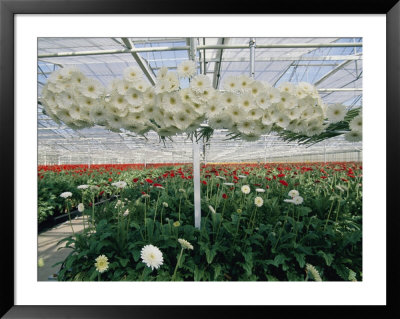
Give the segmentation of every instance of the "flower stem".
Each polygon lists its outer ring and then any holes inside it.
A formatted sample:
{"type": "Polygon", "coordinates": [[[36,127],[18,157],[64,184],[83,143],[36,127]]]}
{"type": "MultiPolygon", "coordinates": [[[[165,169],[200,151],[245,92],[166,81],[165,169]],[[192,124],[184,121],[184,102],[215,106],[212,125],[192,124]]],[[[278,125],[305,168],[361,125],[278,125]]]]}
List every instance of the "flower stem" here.
{"type": "Polygon", "coordinates": [[[181,248],[181,251],[179,256],[177,262],[173,275],[171,279],[171,281],[174,281],[175,279],[176,273],[179,266],[180,262],[183,252],[183,248],[181,248]]]}
{"type": "Polygon", "coordinates": [[[72,230],[74,237],[75,235],[74,230],[72,224],[71,216],[70,215],[70,211],[68,203],[68,199],[66,205],[67,205],[67,209],[69,220],[70,226],[72,230]]]}

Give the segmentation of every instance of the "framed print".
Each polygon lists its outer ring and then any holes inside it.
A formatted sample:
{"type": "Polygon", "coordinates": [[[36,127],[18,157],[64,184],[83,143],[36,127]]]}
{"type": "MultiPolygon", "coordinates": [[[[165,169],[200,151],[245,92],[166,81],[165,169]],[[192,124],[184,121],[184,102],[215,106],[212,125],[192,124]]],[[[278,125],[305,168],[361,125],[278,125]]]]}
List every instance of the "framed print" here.
{"type": "Polygon", "coordinates": [[[1,1],[1,118],[4,183],[3,244],[2,315],[6,318],[118,317],[205,316],[258,310],[304,317],[311,311],[344,316],[373,313],[377,316],[392,317],[399,313],[394,292],[397,275],[394,264],[397,219],[395,202],[397,150],[396,146],[399,93],[399,4],[395,1],[383,4],[354,2],[351,6],[313,3],[301,9],[297,4],[253,10],[205,3],[202,8],[191,8],[175,3],[107,1],[54,1],[43,5],[43,1],[1,1]]]}

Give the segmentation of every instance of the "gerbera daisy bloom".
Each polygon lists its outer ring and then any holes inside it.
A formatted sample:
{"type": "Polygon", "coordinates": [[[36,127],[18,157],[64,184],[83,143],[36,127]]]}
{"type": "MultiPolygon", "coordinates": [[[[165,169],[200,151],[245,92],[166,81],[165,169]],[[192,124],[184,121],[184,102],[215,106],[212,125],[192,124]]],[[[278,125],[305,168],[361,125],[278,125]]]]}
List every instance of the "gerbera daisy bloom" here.
{"type": "Polygon", "coordinates": [[[294,91],[294,85],[288,82],[284,82],[286,83],[282,83],[279,87],[279,90],[282,92],[293,93],[294,91]]]}
{"type": "Polygon", "coordinates": [[[86,78],[80,84],[78,88],[80,93],[85,96],[91,98],[95,99],[101,96],[104,92],[104,88],[100,82],[96,80],[92,79],[86,78]]]}
{"type": "Polygon", "coordinates": [[[245,110],[249,110],[255,107],[255,102],[254,98],[251,94],[251,93],[246,92],[242,94],[241,94],[238,99],[238,102],[237,102],[240,107],[245,110]]]}
{"type": "Polygon", "coordinates": [[[262,109],[266,110],[271,104],[271,102],[267,93],[268,92],[262,92],[258,94],[255,99],[257,105],[262,109]]]}
{"type": "Polygon", "coordinates": [[[254,190],[257,192],[265,192],[265,189],[257,188],[254,190]]]}
{"type": "Polygon", "coordinates": [[[127,185],[128,184],[124,181],[118,181],[113,183],[112,184],[112,185],[118,188],[122,189],[126,187],[127,185]]]}
{"type": "Polygon", "coordinates": [[[225,92],[219,95],[219,102],[223,108],[227,108],[231,107],[235,105],[237,101],[237,96],[235,93],[231,92],[225,92]]]}
{"type": "Polygon", "coordinates": [[[166,79],[167,74],[168,72],[168,68],[164,66],[160,68],[157,74],[157,79],[160,80],[166,79]]]}
{"type": "Polygon", "coordinates": [[[95,265],[96,269],[99,273],[102,273],[108,270],[109,265],[108,258],[104,255],[100,255],[95,259],[96,261],[95,265]]]}
{"type": "Polygon", "coordinates": [[[211,87],[211,85],[209,77],[205,75],[200,74],[200,75],[195,76],[190,83],[190,87],[194,92],[199,93],[203,93],[205,89],[207,89],[211,87]]]}
{"type": "Polygon", "coordinates": [[[249,185],[244,185],[241,187],[241,191],[245,194],[249,194],[250,193],[250,189],[249,185]]]}
{"type": "Polygon", "coordinates": [[[124,80],[125,80],[132,83],[141,80],[143,74],[140,68],[135,66],[131,66],[131,67],[126,68],[123,73],[124,80]]]}
{"type": "Polygon", "coordinates": [[[72,193],[70,192],[62,192],[64,193],[60,194],[60,197],[67,198],[72,196],[72,193]]]}
{"type": "Polygon", "coordinates": [[[294,198],[293,196],[293,200],[292,198],[294,204],[297,205],[299,205],[303,203],[303,197],[299,196],[295,196],[294,198]]]}
{"type": "Polygon", "coordinates": [[[328,107],[327,114],[328,119],[331,123],[335,123],[344,120],[344,118],[346,114],[346,106],[345,106],[341,104],[333,104],[328,107]]]}
{"type": "Polygon", "coordinates": [[[293,189],[294,190],[289,191],[288,196],[292,197],[293,198],[297,196],[299,196],[299,192],[298,191],[293,189]]]}
{"type": "Polygon", "coordinates": [[[356,131],[351,131],[345,134],[345,139],[350,142],[358,142],[362,140],[362,132],[356,131]]]}
{"type": "Polygon", "coordinates": [[[250,134],[255,131],[255,122],[249,119],[244,119],[237,124],[237,130],[241,133],[246,134],[250,134]]]}
{"type": "Polygon", "coordinates": [[[181,245],[183,249],[188,249],[193,250],[193,246],[186,240],[181,238],[179,238],[178,241],[181,245]]]}
{"type": "Polygon", "coordinates": [[[239,89],[239,86],[238,77],[234,76],[229,76],[225,78],[223,86],[224,89],[229,91],[233,91],[239,89]]]}
{"type": "Polygon", "coordinates": [[[250,89],[250,87],[254,80],[248,76],[243,74],[238,77],[238,88],[244,90],[250,89]]]}
{"type": "Polygon", "coordinates": [[[176,127],[183,131],[184,130],[189,126],[192,122],[191,118],[185,112],[179,111],[181,112],[174,113],[174,122],[176,127]]]}
{"type": "Polygon", "coordinates": [[[194,61],[190,60],[186,60],[179,64],[177,69],[178,73],[179,76],[184,78],[189,77],[195,76],[197,72],[196,68],[196,64],[194,61]]]}
{"type": "Polygon", "coordinates": [[[350,121],[349,126],[352,131],[362,132],[362,116],[363,115],[359,114],[350,121]]]}
{"type": "Polygon", "coordinates": [[[142,248],[141,253],[141,258],[143,262],[144,263],[145,263],[147,267],[151,267],[152,270],[157,269],[163,264],[163,257],[162,253],[159,249],[158,247],[151,245],[147,245],[142,248]]]}
{"type": "Polygon", "coordinates": [[[272,87],[266,90],[266,92],[268,97],[270,101],[270,103],[277,103],[279,102],[281,97],[280,95],[280,91],[277,89],[272,87]]]}
{"type": "Polygon", "coordinates": [[[232,125],[232,121],[229,115],[224,112],[222,112],[215,114],[209,118],[209,125],[214,129],[220,129],[225,128],[229,129],[232,125]]]}
{"type": "Polygon", "coordinates": [[[84,204],[83,203],[79,203],[77,207],[79,212],[83,212],[84,210],[84,204]]]}
{"type": "Polygon", "coordinates": [[[263,199],[260,197],[255,197],[254,202],[257,207],[261,207],[263,204],[263,199]]]}
{"type": "Polygon", "coordinates": [[[131,105],[136,106],[143,104],[143,93],[138,90],[134,88],[130,88],[126,93],[125,98],[127,102],[131,105]]]}
{"type": "Polygon", "coordinates": [[[250,90],[251,94],[255,97],[257,97],[260,93],[265,92],[265,88],[263,84],[259,81],[253,81],[250,85],[250,90]]]}
{"type": "Polygon", "coordinates": [[[118,78],[118,82],[115,83],[116,88],[117,89],[112,91],[117,91],[119,94],[124,95],[125,95],[128,90],[130,89],[132,84],[130,82],[119,79],[118,78]]]}

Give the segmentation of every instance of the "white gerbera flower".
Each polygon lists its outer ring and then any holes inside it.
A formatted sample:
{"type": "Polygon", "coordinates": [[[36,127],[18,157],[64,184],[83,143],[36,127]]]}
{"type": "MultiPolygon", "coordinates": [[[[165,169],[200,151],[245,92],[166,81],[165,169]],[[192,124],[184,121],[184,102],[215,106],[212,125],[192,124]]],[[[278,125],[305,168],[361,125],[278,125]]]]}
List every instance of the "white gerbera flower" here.
{"type": "Polygon", "coordinates": [[[174,122],[176,127],[183,131],[184,130],[192,123],[192,119],[188,116],[186,112],[180,111],[176,113],[174,113],[173,119],[174,117],[174,122]]]}
{"type": "Polygon", "coordinates": [[[294,85],[288,82],[284,82],[286,83],[282,83],[279,87],[279,90],[282,92],[290,93],[290,94],[294,93],[294,87],[295,89],[294,85]]]}
{"type": "Polygon", "coordinates": [[[223,183],[223,185],[229,186],[233,186],[235,184],[233,183],[225,182],[227,183],[223,183]]]}
{"type": "Polygon", "coordinates": [[[117,130],[123,127],[123,120],[119,115],[113,114],[109,114],[107,117],[107,123],[108,127],[112,129],[117,130]]]}
{"type": "Polygon", "coordinates": [[[228,114],[224,112],[219,112],[221,113],[215,114],[211,117],[209,117],[209,125],[214,129],[220,129],[224,128],[228,129],[231,128],[232,124],[232,121],[229,115],[230,114],[228,114]]]}
{"type": "Polygon", "coordinates": [[[177,69],[178,73],[179,76],[184,78],[189,77],[195,76],[197,72],[196,68],[196,64],[194,61],[190,60],[186,60],[179,64],[177,69]]]}
{"type": "Polygon", "coordinates": [[[144,93],[147,89],[151,87],[143,78],[137,81],[132,84],[134,88],[140,92],[144,93]]]}
{"type": "Polygon", "coordinates": [[[127,102],[131,105],[136,106],[143,104],[143,93],[138,90],[134,88],[130,88],[126,93],[125,98],[127,102]]]}
{"type": "Polygon", "coordinates": [[[95,265],[96,269],[99,273],[102,273],[108,270],[109,265],[108,258],[104,255],[100,255],[95,259],[96,261],[95,265]]]}
{"type": "Polygon", "coordinates": [[[238,77],[238,88],[242,90],[250,90],[250,87],[254,80],[248,76],[244,74],[243,74],[239,76],[238,77]]]}
{"type": "Polygon", "coordinates": [[[126,187],[127,185],[128,184],[124,181],[118,181],[113,183],[112,184],[112,185],[118,188],[122,189],[126,187]]]}
{"type": "Polygon", "coordinates": [[[60,197],[67,198],[72,196],[72,193],[70,192],[62,192],[64,193],[60,194],[60,197]]]}
{"type": "Polygon", "coordinates": [[[262,110],[257,108],[252,108],[254,109],[250,109],[247,113],[247,118],[251,120],[257,120],[261,118],[262,118],[263,114],[262,110]]]}
{"type": "Polygon", "coordinates": [[[241,108],[239,106],[235,105],[227,109],[226,111],[230,116],[232,118],[233,122],[237,123],[241,121],[246,115],[245,111],[241,108]]]}
{"type": "Polygon", "coordinates": [[[297,196],[299,196],[299,192],[298,191],[293,189],[294,190],[290,190],[288,194],[291,198],[293,198],[297,196]]]}
{"type": "Polygon", "coordinates": [[[226,180],[226,178],[222,176],[218,176],[220,175],[217,176],[215,177],[223,180],[226,180]]]}
{"type": "Polygon", "coordinates": [[[261,109],[265,110],[271,105],[271,101],[270,100],[267,92],[260,92],[256,97],[255,99],[256,103],[261,109]]]}
{"type": "Polygon", "coordinates": [[[148,87],[144,93],[143,92],[143,97],[144,103],[148,104],[152,104],[155,103],[155,99],[156,95],[153,87],[148,87]]]}
{"type": "Polygon", "coordinates": [[[279,115],[276,120],[275,123],[282,128],[286,128],[289,124],[290,123],[290,119],[284,114],[279,114],[279,115]]]}
{"type": "Polygon", "coordinates": [[[78,88],[80,93],[85,96],[91,98],[95,99],[101,96],[104,92],[104,88],[100,82],[94,79],[85,78],[81,83],[78,88]]]}
{"type": "Polygon", "coordinates": [[[245,119],[237,123],[237,129],[240,133],[248,135],[254,132],[256,128],[256,125],[254,121],[249,119],[245,119]]]}
{"type": "Polygon", "coordinates": [[[85,189],[89,188],[89,185],[88,185],[82,184],[84,185],[80,185],[76,188],[81,189],[85,189]]]}
{"type": "Polygon", "coordinates": [[[261,81],[254,81],[250,84],[249,88],[251,93],[254,97],[257,97],[260,93],[264,92],[265,94],[265,88],[261,81]]]}
{"type": "Polygon", "coordinates": [[[242,178],[247,178],[247,176],[245,175],[237,175],[238,177],[244,179],[242,178]]]}
{"type": "Polygon", "coordinates": [[[212,98],[207,104],[206,111],[207,117],[211,117],[223,111],[223,106],[219,103],[219,99],[215,98],[212,98]]]}
{"type": "Polygon", "coordinates": [[[190,87],[194,92],[199,93],[203,93],[205,89],[207,89],[211,87],[211,83],[209,77],[205,75],[200,74],[200,75],[195,76],[190,83],[190,87]]]}
{"type": "Polygon", "coordinates": [[[284,109],[290,109],[296,106],[296,99],[289,93],[285,92],[281,92],[280,103],[284,109]]]}
{"type": "Polygon", "coordinates": [[[131,67],[126,68],[123,73],[124,80],[125,80],[132,83],[136,82],[142,79],[142,76],[143,74],[140,68],[135,66],[131,66],[131,67]]]}
{"type": "Polygon", "coordinates": [[[273,124],[274,122],[275,121],[271,118],[270,113],[268,110],[266,111],[265,111],[261,119],[262,123],[263,124],[268,126],[273,124]]]}
{"type": "Polygon", "coordinates": [[[166,202],[164,202],[162,203],[163,207],[167,208],[168,207],[168,203],[166,202]]]}
{"type": "Polygon", "coordinates": [[[345,106],[341,104],[333,104],[328,107],[327,114],[328,119],[331,123],[335,123],[343,120],[346,114],[346,106],[345,106]]]}
{"type": "Polygon", "coordinates": [[[224,89],[230,91],[234,91],[239,89],[239,81],[238,77],[234,76],[229,76],[225,78],[223,86],[224,89]]]}
{"type": "Polygon", "coordinates": [[[272,87],[268,89],[267,88],[266,92],[269,99],[270,103],[278,103],[280,101],[281,95],[279,90],[275,88],[272,87]]]}
{"type": "Polygon", "coordinates": [[[152,104],[148,104],[144,106],[143,113],[145,118],[149,119],[153,119],[156,113],[156,107],[152,104]]]}
{"type": "Polygon", "coordinates": [[[118,79],[118,81],[114,84],[116,88],[117,89],[112,91],[116,91],[119,95],[125,95],[130,88],[131,88],[132,85],[133,84],[127,81],[121,80],[123,79],[118,79]]]}
{"type": "Polygon", "coordinates": [[[78,211],[80,212],[83,212],[84,210],[84,204],[83,203],[79,203],[77,209],[78,207],[78,211]]]}
{"type": "Polygon", "coordinates": [[[257,188],[254,190],[257,192],[263,192],[261,193],[265,192],[265,189],[257,188]]]}
{"type": "Polygon", "coordinates": [[[229,108],[234,106],[237,102],[237,96],[235,93],[231,92],[225,92],[219,95],[219,103],[220,103],[222,108],[229,108]]]}
{"type": "Polygon", "coordinates": [[[261,207],[263,204],[263,199],[260,197],[255,197],[254,202],[257,207],[261,207]]]}
{"type": "Polygon", "coordinates": [[[363,115],[359,114],[350,121],[349,126],[350,127],[352,131],[362,132],[362,116],[363,115]]]}
{"type": "Polygon", "coordinates": [[[293,200],[292,198],[294,204],[297,205],[299,205],[303,203],[303,197],[299,196],[295,196],[294,198],[293,196],[293,200]]]}
{"type": "Polygon", "coordinates": [[[164,66],[160,68],[157,74],[157,78],[158,80],[162,80],[166,79],[166,77],[168,72],[168,68],[164,66]]]}
{"type": "Polygon", "coordinates": [[[171,92],[179,89],[179,83],[180,85],[179,79],[176,73],[174,72],[168,72],[166,76],[166,81],[168,84],[167,88],[167,92],[171,92]]]}
{"type": "Polygon", "coordinates": [[[142,248],[141,252],[141,256],[143,263],[145,263],[147,267],[151,267],[152,271],[154,268],[157,269],[163,264],[163,257],[162,253],[159,249],[158,247],[151,245],[147,245],[142,248]]]}
{"type": "Polygon", "coordinates": [[[351,131],[345,134],[345,139],[350,142],[358,142],[362,140],[362,132],[356,131],[351,131]]]}
{"type": "Polygon", "coordinates": [[[249,92],[245,92],[238,97],[238,102],[237,102],[239,106],[240,107],[245,110],[247,111],[253,108],[255,108],[255,101],[253,96],[249,92]]]}
{"type": "Polygon", "coordinates": [[[242,193],[247,194],[249,194],[250,193],[250,189],[249,185],[243,185],[241,188],[242,193]]]}
{"type": "Polygon", "coordinates": [[[182,110],[182,103],[180,95],[177,91],[172,93],[166,93],[161,96],[161,104],[165,111],[170,112],[177,112],[182,110]]]}
{"type": "Polygon", "coordinates": [[[128,103],[125,95],[121,95],[116,92],[110,96],[110,104],[121,110],[125,109],[128,103]]]}
{"type": "Polygon", "coordinates": [[[180,246],[184,249],[188,249],[193,250],[193,247],[187,240],[180,238],[179,237],[178,242],[182,245],[180,246]]]}
{"type": "Polygon", "coordinates": [[[300,109],[298,107],[294,107],[296,108],[288,109],[285,113],[286,115],[291,121],[299,118],[300,116],[300,109]]]}

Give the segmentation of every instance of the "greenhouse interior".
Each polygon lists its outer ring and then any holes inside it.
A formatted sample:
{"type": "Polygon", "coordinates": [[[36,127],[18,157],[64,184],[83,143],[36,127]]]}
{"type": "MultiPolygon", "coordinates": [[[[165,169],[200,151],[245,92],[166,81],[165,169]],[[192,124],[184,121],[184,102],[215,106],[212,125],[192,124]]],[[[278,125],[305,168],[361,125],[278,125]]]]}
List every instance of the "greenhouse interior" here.
{"type": "Polygon", "coordinates": [[[362,38],[133,38],[38,38],[37,81],[38,85],[37,122],[38,147],[38,280],[79,281],[362,281],[362,38]]]}

